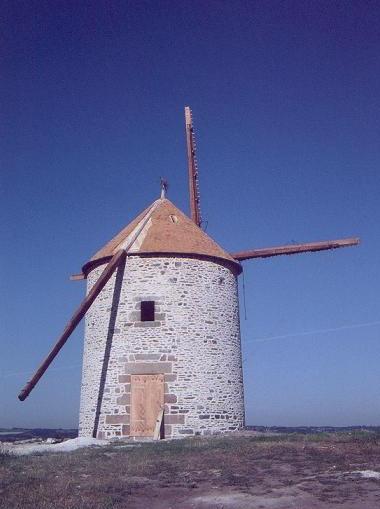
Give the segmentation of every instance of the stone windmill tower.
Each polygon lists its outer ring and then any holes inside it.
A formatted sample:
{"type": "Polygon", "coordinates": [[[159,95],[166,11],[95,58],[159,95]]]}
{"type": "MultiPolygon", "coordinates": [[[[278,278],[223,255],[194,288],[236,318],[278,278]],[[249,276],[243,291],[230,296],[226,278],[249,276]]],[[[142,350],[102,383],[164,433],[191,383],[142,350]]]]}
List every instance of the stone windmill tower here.
{"type": "Polygon", "coordinates": [[[96,283],[113,255],[130,244],[126,261],[116,270],[86,315],[85,345],[80,416],[80,434],[104,436],[153,435],[157,415],[164,404],[165,436],[192,434],[196,432],[237,429],[243,425],[244,413],[237,285],[237,275],[241,270],[240,265],[166,198],[160,198],[149,207],[94,256],[84,267],[89,289],[96,283]]]}
{"type": "Polygon", "coordinates": [[[82,318],[86,316],[80,412],[80,435],[103,438],[156,436],[175,437],[237,430],[244,425],[244,405],[237,276],[242,272],[240,260],[337,248],[357,244],[358,238],[253,250],[232,254],[226,252],[202,230],[199,203],[198,177],[192,121],[190,109],[185,108],[188,155],[191,219],[166,199],[164,183],[160,199],[156,200],[101,249],[83,266],[82,271],[75,279],[87,279],[87,296],[70,321],[53,349],[18,397],[24,401],[82,318]]]}

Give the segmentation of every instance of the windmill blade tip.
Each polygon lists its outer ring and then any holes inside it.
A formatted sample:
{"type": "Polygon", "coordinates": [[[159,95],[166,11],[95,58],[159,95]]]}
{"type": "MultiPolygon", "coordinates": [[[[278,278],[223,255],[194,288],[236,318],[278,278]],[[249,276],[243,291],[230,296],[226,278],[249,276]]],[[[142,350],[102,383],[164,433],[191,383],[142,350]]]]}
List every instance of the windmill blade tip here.
{"type": "Polygon", "coordinates": [[[80,274],[73,274],[68,278],[72,281],[76,281],[85,279],[85,275],[82,273],[78,273],[80,274]]]}
{"type": "Polygon", "coordinates": [[[342,241],[345,245],[349,246],[353,246],[358,245],[361,243],[361,238],[357,237],[351,237],[353,238],[348,238],[342,239],[342,241]]]}

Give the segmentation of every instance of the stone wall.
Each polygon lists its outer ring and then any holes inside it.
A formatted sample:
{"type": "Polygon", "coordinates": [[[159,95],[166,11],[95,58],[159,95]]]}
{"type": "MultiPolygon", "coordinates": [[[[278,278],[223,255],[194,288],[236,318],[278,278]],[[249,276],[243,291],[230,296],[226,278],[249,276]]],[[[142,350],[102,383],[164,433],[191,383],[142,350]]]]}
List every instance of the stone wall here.
{"type": "MultiPolygon", "coordinates": [[[[85,337],[79,432],[81,436],[91,436],[95,427],[97,437],[120,437],[129,435],[130,401],[130,374],[163,373],[165,377],[165,437],[174,437],[236,430],[244,425],[244,405],[237,283],[237,276],[228,268],[212,261],[181,257],[151,257],[129,256],[124,267],[120,267],[104,288],[86,315],[85,337]],[[155,322],[140,322],[140,304],[142,300],[155,300],[155,322]]],[[[92,270],[88,277],[88,292],[104,269],[105,265],[92,270]]]]}

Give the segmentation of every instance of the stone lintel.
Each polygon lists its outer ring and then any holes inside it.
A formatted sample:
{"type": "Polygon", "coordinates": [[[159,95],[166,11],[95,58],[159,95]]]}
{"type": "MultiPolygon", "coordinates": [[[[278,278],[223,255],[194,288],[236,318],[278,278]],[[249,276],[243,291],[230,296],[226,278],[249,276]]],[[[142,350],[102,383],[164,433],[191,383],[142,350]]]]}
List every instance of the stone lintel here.
{"type": "MultiPolygon", "coordinates": [[[[130,374],[149,374],[172,373],[172,362],[135,362],[133,363],[126,363],[125,368],[125,373],[130,374]]],[[[122,375],[119,376],[119,381],[121,381],[120,379],[122,375]]]]}
{"type": "Polygon", "coordinates": [[[164,297],[160,297],[151,295],[145,295],[143,296],[135,297],[134,296],[132,300],[136,302],[147,301],[156,301],[154,302],[162,301],[164,297]]]}
{"type": "Polygon", "coordinates": [[[161,354],[135,354],[135,359],[137,360],[141,360],[156,361],[160,360],[161,356],[161,354]]]}

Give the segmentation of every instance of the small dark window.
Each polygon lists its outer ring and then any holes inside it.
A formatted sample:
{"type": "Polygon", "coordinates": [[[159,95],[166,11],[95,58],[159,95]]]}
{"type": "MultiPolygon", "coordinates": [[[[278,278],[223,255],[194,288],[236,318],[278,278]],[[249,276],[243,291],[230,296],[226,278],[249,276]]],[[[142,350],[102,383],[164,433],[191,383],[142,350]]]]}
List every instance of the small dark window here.
{"type": "Polygon", "coordinates": [[[154,321],[155,319],[155,302],[153,301],[141,301],[141,321],[154,321]]]}

